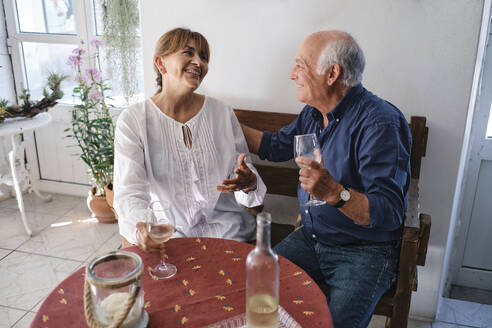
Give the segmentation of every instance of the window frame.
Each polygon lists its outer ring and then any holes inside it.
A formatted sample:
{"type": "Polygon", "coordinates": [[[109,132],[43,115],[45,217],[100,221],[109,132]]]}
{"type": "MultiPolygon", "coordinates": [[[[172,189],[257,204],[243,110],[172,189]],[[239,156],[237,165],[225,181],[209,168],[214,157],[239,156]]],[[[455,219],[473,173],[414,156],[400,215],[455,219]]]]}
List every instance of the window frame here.
{"type": "Polygon", "coordinates": [[[90,39],[99,38],[95,33],[94,10],[91,0],[73,0],[74,11],[73,11],[76,29],[76,34],[63,34],[49,33],[27,32],[21,32],[17,15],[16,0],[3,0],[6,16],[7,38],[7,46],[12,62],[15,88],[17,95],[21,94],[23,89],[27,88],[28,83],[22,47],[22,42],[32,42],[54,44],[72,44],[83,49],[87,52],[89,59],[85,61],[84,66],[90,67],[94,65],[94,59],[95,51],[94,47],[90,45],[90,39]]]}
{"type": "MultiPolygon", "coordinates": [[[[33,32],[21,32],[17,15],[17,0],[2,0],[4,5],[7,33],[7,48],[11,57],[15,89],[17,95],[21,94],[23,89],[27,89],[28,81],[23,55],[22,42],[32,42],[52,44],[71,44],[77,47],[84,49],[87,57],[82,66],[83,70],[92,67],[96,67],[97,63],[95,62],[96,48],[89,43],[94,39],[102,40],[102,35],[97,35],[96,20],[96,0],[73,0],[73,11],[75,22],[76,34],[43,33],[33,32]]],[[[59,103],[69,106],[73,106],[74,102],[59,101],[59,103]]],[[[141,42],[141,36],[137,36],[137,42],[139,46],[141,42]]],[[[120,104],[119,105],[126,107],[126,105],[120,104]]],[[[116,108],[120,107],[117,104],[116,108]]]]}

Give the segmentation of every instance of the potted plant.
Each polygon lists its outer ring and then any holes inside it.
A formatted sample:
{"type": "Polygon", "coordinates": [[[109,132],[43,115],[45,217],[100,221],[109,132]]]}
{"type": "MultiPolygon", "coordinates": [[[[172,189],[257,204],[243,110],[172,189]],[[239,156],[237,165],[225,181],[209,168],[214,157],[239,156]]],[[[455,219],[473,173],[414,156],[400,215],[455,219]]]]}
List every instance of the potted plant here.
{"type": "Polygon", "coordinates": [[[82,66],[84,59],[85,50],[79,48],[73,49],[73,55],[69,57],[68,63],[75,71],[75,78],[78,84],[73,90],[73,95],[81,101],[73,107],[72,114],[71,127],[64,131],[70,133],[66,136],[75,139],[80,152],[79,156],[88,166],[88,171],[95,185],[89,193],[88,200],[89,209],[100,222],[114,222],[115,218],[111,208],[106,201],[105,186],[111,183],[113,174],[114,152],[114,125],[109,110],[109,106],[106,102],[105,91],[110,90],[102,78],[99,51],[101,41],[92,39],[91,43],[96,49],[95,59],[97,64],[97,68],[89,68],[82,72],[82,66]]]}
{"type": "Polygon", "coordinates": [[[0,124],[6,119],[18,117],[32,117],[42,112],[46,112],[50,108],[57,104],[57,100],[63,98],[63,93],[60,88],[62,81],[66,79],[68,76],[52,73],[48,77],[47,87],[52,91],[48,91],[45,87],[43,91],[43,98],[38,101],[32,101],[30,98],[30,92],[25,88],[19,98],[23,101],[23,105],[16,105],[8,106],[8,101],[4,99],[0,99],[0,124]]]}

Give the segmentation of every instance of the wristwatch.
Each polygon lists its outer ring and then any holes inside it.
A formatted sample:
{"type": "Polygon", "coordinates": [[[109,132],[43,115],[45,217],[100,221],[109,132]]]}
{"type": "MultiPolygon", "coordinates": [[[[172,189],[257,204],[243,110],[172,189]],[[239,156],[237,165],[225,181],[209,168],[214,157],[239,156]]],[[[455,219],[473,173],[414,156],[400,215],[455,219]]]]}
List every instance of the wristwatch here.
{"type": "Polygon", "coordinates": [[[344,186],[343,188],[344,188],[340,193],[340,198],[341,198],[334,206],[335,208],[339,208],[343,206],[350,198],[351,197],[350,192],[348,188],[344,186]]]}

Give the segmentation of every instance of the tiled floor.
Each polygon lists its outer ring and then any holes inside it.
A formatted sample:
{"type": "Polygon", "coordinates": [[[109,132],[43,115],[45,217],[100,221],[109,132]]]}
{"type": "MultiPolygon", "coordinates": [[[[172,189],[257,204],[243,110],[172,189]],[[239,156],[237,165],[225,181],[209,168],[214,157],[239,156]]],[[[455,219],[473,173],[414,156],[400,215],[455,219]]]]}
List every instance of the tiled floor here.
{"type": "MultiPolygon", "coordinates": [[[[53,202],[45,203],[33,195],[25,195],[25,205],[29,222],[35,233],[33,237],[28,238],[23,229],[15,198],[0,203],[0,328],[9,327],[21,328],[29,326],[44,299],[60,282],[95,256],[116,249],[120,243],[117,224],[101,224],[91,218],[83,198],[60,195],[54,195],[53,202]]],[[[413,320],[409,321],[408,328],[492,327],[492,306],[449,299],[444,299],[439,318],[441,320],[433,323],[413,320]]],[[[384,328],[385,317],[374,316],[369,328],[384,328]]]]}
{"type": "Polygon", "coordinates": [[[117,248],[120,243],[117,224],[101,224],[91,217],[83,198],[60,195],[54,195],[53,202],[45,203],[33,195],[25,195],[25,206],[29,223],[34,232],[34,236],[30,238],[25,233],[15,199],[10,199],[0,203],[0,328],[9,327],[28,327],[45,297],[64,279],[75,270],[79,268],[97,255],[117,248]]]}

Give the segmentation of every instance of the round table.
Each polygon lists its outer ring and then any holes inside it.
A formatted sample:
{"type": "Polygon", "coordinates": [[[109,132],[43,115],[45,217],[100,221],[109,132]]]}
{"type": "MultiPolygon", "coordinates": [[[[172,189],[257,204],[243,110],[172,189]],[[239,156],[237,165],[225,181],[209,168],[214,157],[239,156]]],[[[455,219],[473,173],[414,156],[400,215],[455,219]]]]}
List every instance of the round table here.
{"type": "MultiPolygon", "coordinates": [[[[206,238],[175,238],[166,243],[167,262],[177,265],[178,271],[175,277],[165,280],[155,280],[146,271],[141,278],[145,302],[145,309],[150,315],[149,327],[201,327],[216,323],[243,314],[245,310],[245,260],[254,245],[224,239],[206,238]]],[[[315,282],[301,268],[280,256],[280,304],[291,317],[303,327],[333,327],[330,313],[324,295],[315,282]]],[[[81,268],[71,275],[52,291],[40,308],[31,324],[32,328],[67,327],[87,327],[83,307],[83,289],[85,268],[81,268]]],[[[146,270],[159,262],[159,254],[144,252],[135,246],[124,249],[141,255],[146,270]]]]}
{"type": "Polygon", "coordinates": [[[9,118],[0,124],[0,136],[10,136],[11,139],[12,149],[9,153],[9,158],[11,175],[0,175],[0,185],[5,184],[14,187],[19,209],[26,233],[31,237],[32,231],[29,226],[27,221],[25,212],[21,185],[27,185],[28,192],[34,191],[36,195],[45,201],[49,201],[52,199],[50,195],[44,197],[32,183],[29,171],[25,168],[25,161],[24,157],[25,143],[33,133],[34,130],[50,123],[52,119],[48,112],[42,112],[33,117],[23,117],[9,118]],[[23,141],[19,141],[16,136],[22,134],[24,135],[23,141]]]}

